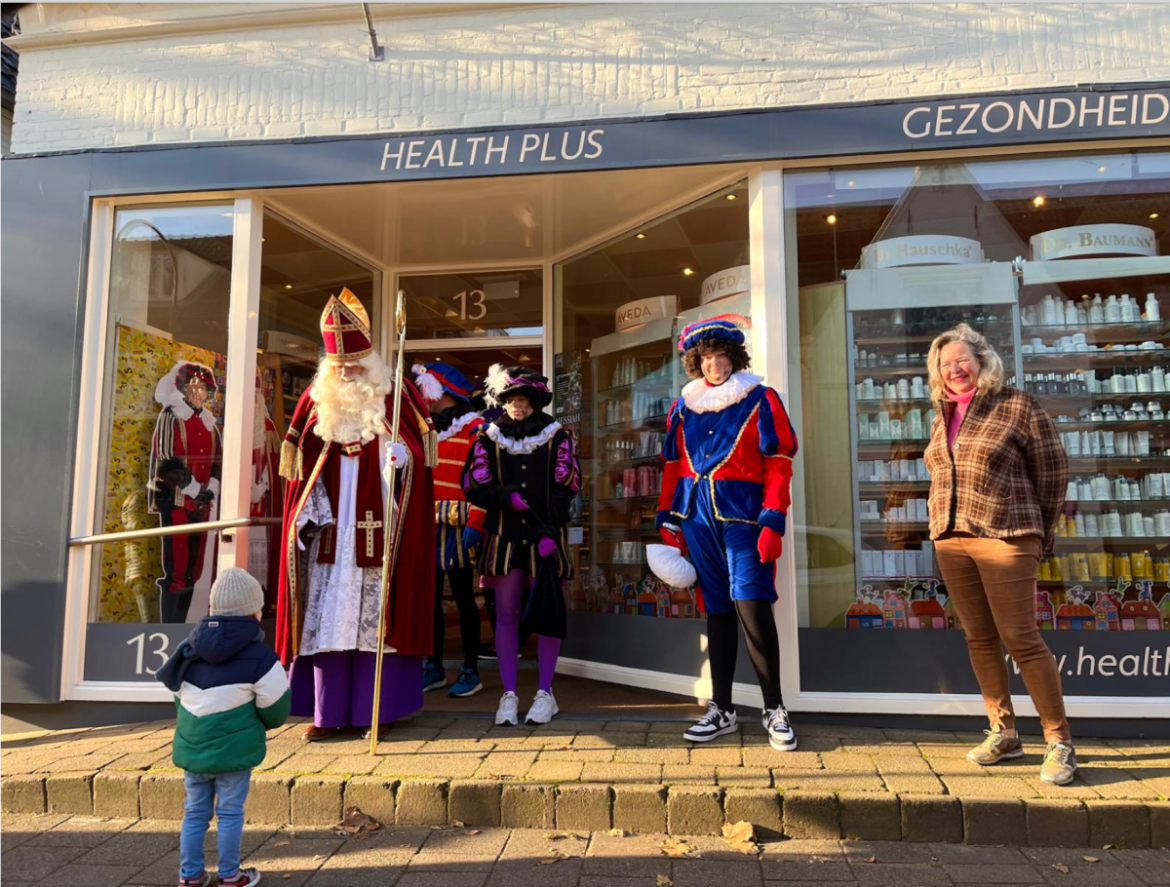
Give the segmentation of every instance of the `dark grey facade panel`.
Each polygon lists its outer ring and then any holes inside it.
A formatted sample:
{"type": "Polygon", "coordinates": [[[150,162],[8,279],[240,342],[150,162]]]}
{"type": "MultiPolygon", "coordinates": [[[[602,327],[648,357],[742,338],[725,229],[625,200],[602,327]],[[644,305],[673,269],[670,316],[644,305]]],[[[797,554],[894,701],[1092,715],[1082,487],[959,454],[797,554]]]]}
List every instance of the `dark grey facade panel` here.
{"type": "Polygon", "coordinates": [[[3,318],[2,334],[4,419],[0,439],[0,460],[3,466],[3,508],[0,553],[2,560],[2,660],[0,691],[5,702],[55,702],[60,698],[68,524],[77,418],[76,390],[80,371],[83,261],[92,157],[81,155],[36,160],[4,161],[0,186],[4,211],[2,216],[3,318]]]}

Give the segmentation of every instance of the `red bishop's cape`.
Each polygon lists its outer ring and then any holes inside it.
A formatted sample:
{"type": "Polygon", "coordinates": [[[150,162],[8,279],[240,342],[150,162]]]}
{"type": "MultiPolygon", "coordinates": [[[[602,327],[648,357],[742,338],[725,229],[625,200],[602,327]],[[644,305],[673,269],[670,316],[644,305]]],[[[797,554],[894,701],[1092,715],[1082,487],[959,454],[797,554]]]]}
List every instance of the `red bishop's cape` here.
{"type": "MultiPolygon", "coordinates": [[[[400,655],[421,656],[431,653],[435,557],[433,468],[437,463],[436,434],[425,401],[412,382],[404,378],[399,440],[411,453],[410,467],[400,472],[399,513],[391,542],[391,576],[387,600],[385,642],[400,655]]],[[[280,573],[275,648],[285,666],[298,654],[304,619],[304,593],[301,558],[296,542],[296,521],[317,478],[329,478],[335,462],[344,457],[341,444],[326,442],[313,431],[318,413],[309,389],[300,397],[281,450],[280,473],[285,479],[280,573]]],[[[394,394],[387,396],[385,434],[389,436],[394,394]]]]}

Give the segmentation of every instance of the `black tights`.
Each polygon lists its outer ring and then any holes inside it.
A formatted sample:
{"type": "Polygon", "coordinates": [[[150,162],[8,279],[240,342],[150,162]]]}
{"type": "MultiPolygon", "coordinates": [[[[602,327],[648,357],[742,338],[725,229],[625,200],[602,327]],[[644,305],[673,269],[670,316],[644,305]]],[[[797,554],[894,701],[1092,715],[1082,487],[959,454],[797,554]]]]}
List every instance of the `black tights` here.
{"type": "Polygon", "coordinates": [[[766,710],[782,706],[779,670],[779,642],[770,602],[754,600],[734,601],[735,613],[707,614],[708,643],[713,689],[712,699],[721,710],[729,710],[732,706],[732,688],[738,652],[738,622],[743,624],[749,654],[761,688],[766,710]]]}
{"type": "Polygon", "coordinates": [[[442,666],[446,627],[442,603],[444,584],[444,578],[448,579],[459,611],[460,627],[464,656],[463,667],[477,670],[480,644],[480,612],[475,598],[473,584],[473,568],[454,568],[447,571],[436,570],[435,576],[433,652],[428,661],[432,664],[442,666]]]}

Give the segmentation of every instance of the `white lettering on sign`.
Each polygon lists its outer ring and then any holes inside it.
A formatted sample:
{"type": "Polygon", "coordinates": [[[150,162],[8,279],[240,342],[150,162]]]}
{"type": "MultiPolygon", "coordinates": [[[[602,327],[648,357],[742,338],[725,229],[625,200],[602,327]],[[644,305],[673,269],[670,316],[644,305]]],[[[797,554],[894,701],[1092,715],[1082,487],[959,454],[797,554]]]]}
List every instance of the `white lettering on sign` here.
{"type": "Polygon", "coordinates": [[[975,264],[983,261],[981,243],[971,239],[946,235],[917,235],[876,241],[863,249],[860,266],[865,269],[874,269],[920,265],[957,264],[975,264]]]}
{"type": "Polygon", "coordinates": [[[476,321],[485,318],[487,311],[485,301],[486,297],[485,290],[477,289],[469,291],[463,291],[452,297],[452,299],[459,302],[459,319],[476,321]],[[469,308],[469,295],[470,297],[470,311],[469,308]]]}
{"type": "MultiPolygon", "coordinates": [[[[146,643],[148,639],[146,633],[139,633],[125,643],[129,646],[137,645],[135,668],[135,674],[139,675],[146,674],[154,675],[158,669],[146,665],[144,659],[146,643]]],[[[149,651],[160,660],[159,668],[168,660],[167,649],[170,640],[166,634],[157,632],[149,635],[149,640],[155,647],[149,651]]]]}
{"type": "Polygon", "coordinates": [[[1167,92],[1085,94],[1073,99],[1063,97],[1041,98],[1023,96],[1015,100],[975,101],[963,103],[913,107],[903,117],[903,133],[910,139],[943,138],[1008,132],[1035,133],[1065,129],[1069,126],[1107,128],[1157,125],[1170,117],[1170,99],[1167,92]]]}
{"type": "Polygon", "coordinates": [[[615,331],[621,332],[637,328],[649,322],[674,316],[677,309],[677,296],[664,296],[637,300],[620,306],[615,313],[615,331]]]}
{"type": "Polygon", "coordinates": [[[602,157],[604,129],[596,128],[591,130],[527,132],[514,143],[511,135],[456,135],[385,142],[380,170],[429,170],[446,168],[503,166],[509,163],[570,163],[576,161],[597,159],[602,157]]]}
{"type": "Polygon", "coordinates": [[[1153,230],[1142,226],[1119,224],[1098,224],[1062,228],[1040,233],[1030,239],[1033,260],[1040,260],[1109,255],[1144,256],[1157,256],[1157,240],[1153,230]]]}

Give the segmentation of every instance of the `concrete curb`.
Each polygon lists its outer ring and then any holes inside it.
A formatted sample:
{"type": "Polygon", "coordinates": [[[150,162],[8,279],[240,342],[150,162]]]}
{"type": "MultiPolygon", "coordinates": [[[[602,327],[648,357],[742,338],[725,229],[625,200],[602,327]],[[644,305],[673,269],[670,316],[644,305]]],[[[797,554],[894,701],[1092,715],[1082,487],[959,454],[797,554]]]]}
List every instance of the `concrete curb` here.
{"type": "MultiPolygon", "coordinates": [[[[246,810],[247,822],[268,825],[332,825],[347,806],[357,806],[385,824],[432,827],[452,824],[601,831],[617,827],[631,833],[718,835],[724,822],[750,821],[762,835],[831,840],[844,839],[1083,848],[1111,845],[1130,849],[1165,846],[1170,840],[1170,803],[1162,801],[971,797],[864,792],[790,791],[691,784],[581,783],[552,784],[520,779],[501,780],[398,778],[375,775],[285,775],[255,772],[246,810]]],[[[167,820],[182,818],[184,790],[180,771],[153,771],[141,774],[108,772],[14,775],[0,780],[0,807],[6,814],[61,813],[167,820]]]]}

